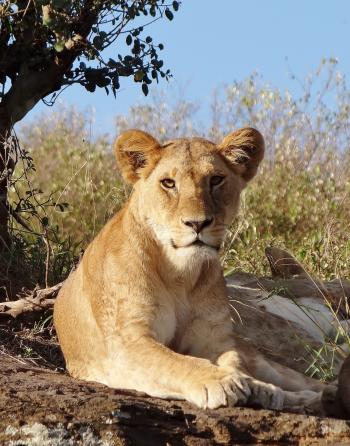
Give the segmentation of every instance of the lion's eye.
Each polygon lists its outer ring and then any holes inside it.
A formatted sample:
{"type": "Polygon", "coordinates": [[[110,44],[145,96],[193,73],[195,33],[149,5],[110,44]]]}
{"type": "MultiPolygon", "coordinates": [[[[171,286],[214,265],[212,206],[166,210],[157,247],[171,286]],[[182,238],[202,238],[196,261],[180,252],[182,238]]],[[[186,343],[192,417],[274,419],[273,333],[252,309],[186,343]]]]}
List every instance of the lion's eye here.
{"type": "Polygon", "coordinates": [[[175,187],[175,181],[169,178],[166,178],[160,181],[163,187],[168,188],[166,189],[171,189],[175,187]]]}
{"type": "Polygon", "coordinates": [[[223,182],[224,178],[225,177],[218,175],[213,175],[215,176],[211,177],[210,182],[210,186],[212,187],[220,185],[223,182]]]}

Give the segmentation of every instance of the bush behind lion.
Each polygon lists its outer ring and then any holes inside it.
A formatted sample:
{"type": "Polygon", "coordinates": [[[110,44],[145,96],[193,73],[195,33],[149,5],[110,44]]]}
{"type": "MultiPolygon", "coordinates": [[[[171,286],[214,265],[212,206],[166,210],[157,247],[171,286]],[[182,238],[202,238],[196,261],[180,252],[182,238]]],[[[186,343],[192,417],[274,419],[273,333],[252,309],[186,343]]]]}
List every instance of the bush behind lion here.
{"type": "MultiPolygon", "coordinates": [[[[203,126],[197,117],[200,106],[181,98],[177,100],[161,91],[154,95],[152,105],[132,107],[126,116],[117,116],[115,134],[127,128],[142,128],[162,140],[190,134],[203,136],[216,141],[231,130],[244,125],[254,126],[264,134],[267,148],[266,157],[259,174],[246,191],[240,215],[227,238],[223,255],[225,269],[240,269],[258,274],[267,272],[264,254],[265,245],[276,243],[294,253],[308,269],[323,278],[338,276],[349,276],[349,254],[350,180],[348,175],[350,164],[350,136],[349,129],[350,93],[343,75],[337,71],[337,61],[330,59],[321,62],[320,67],[303,82],[300,96],[295,96],[272,87],[255,73],[246,79],[217,89],[213,94],[210,106],[211,116],[210,122],[203,126]]],[[[77,256],[110,216],[120,208],[130,192],[122,182],[116,169],[111,144],[114,135],[92,136],[93,114],[62,107],[57,111],[21,128],[20,135],[21,144],[29,151],[37,166],[37,170],[30,180],[39,189],[53,193],[55,205],[45,208],[48,220],[47,230],[56,235],[50,243],[50,282],[61,280],[70,266],[52,271],[56,256],[63,256],[67,248],[77,256]],[[68,202],[68,207],[59,206],[68,202]]],[[[25,193],[26,184],[18,184],[18,193],[25,193]]],[[[32,245],[37,247],[38,239],[31,238],[32,245]]],[[[38,266],[35,279],[41,280],[38,266]]],[[[70,254],[65,261],[73,262],[70,254]]],[[[38,251],[47,249],[45,243],[38,251]]],[[[22,230],[15,221],[15,229],[22,230]]]]}

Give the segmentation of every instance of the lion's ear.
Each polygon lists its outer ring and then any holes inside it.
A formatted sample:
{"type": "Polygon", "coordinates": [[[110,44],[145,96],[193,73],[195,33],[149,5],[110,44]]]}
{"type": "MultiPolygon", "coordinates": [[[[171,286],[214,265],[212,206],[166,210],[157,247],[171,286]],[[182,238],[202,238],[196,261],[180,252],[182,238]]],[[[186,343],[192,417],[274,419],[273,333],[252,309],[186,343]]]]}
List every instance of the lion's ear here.
{"type": "Polygon", "coordinates": [[[160,157],[160,145],[157,140],[147,133],[140,130],[131,129],[124,132],[118,137],[115,143],[115,153],[118,165],[125,180],[130,183],[134,183],[142,176],[147,177],[158,161],[160,157]]]}
{"type": "Polygon", "coordinates": [[[226,136],[218,147],[220,151],[232,167],[235,172],[242,176],[245,181],[251,180],[255,175],[259,165],[264,155],[264,147],[265,149],[264,139],[260,132],[253,128],[242,128],[226,136]]]}

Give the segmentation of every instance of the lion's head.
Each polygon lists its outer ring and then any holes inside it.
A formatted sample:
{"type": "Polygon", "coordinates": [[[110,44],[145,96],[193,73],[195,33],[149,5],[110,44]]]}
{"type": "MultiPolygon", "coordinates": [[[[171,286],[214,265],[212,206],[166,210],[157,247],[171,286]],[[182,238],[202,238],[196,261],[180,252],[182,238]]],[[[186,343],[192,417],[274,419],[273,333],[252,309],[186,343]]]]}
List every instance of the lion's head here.
{"type": "Polygon", "coordinates": [[[247,183],[255,174],[264,153],[264,139],[256,129],[244,128],[230,134],[218,145],[201,138],[191,138],[177,139],[161,144],[149,134],[138,130],[129,130],[120,135],[115,144],[117,161],[125,179],[134,185],[134,198],[138,203],[137,207],[139,216],[149,227],[163,246],[172,256],[177,255],[184,257],[206,257],[216,255],[223,240],[226,228],[230,224],[238,209],[240,193],[247,183]]]}

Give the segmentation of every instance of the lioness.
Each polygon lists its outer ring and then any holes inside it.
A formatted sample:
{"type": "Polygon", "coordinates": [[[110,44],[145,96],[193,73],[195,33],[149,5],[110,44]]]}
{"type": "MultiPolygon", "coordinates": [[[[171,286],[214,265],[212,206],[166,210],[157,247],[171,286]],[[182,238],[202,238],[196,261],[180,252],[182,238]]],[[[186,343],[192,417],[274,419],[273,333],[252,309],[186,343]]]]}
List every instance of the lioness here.
{"type": "Polygon", "coordinates": [[[264,153],[264,139],[256,129],[245,128],[228,135],[219,146],[202,138],[178,139],[162,144],[147,133],[137,130],[125,131],[117,140],[115,146],[116,158],[124,178],[134,185],[133,194],[121,211],[111,219],[88,247],[78,267],[69,277],[60,291],[54,310],[54,322],[69,372],[76,378],[103,383],[111,387],[141,391],[155,397],[185,399],[202,408],[250,403],[276,409],[300,405],[317,395],[324,385],[267,359],[234,336],[226,287],[219,259],[219,250],[227,228],[238,210],[240,193],[255,174],[264,153]]]}

